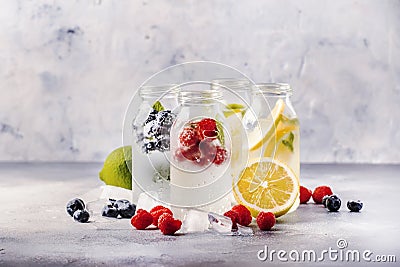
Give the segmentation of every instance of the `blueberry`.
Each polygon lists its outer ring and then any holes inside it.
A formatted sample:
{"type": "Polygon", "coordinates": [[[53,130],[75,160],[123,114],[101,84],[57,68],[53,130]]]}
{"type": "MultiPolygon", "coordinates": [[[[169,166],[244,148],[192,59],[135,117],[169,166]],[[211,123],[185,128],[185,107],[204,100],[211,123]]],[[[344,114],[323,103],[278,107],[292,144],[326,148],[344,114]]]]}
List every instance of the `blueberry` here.
{"type": "Polygon", "coordinates": [[[78,210],[83,210],[85,209],[85,205],[83,201],[81,199],[77,198],[70,200],[67,204],[66,209],[69,215],[72,216],[73,216],[74,212],[78,210]]]}
{"type": "Polygon", "coordinates": [[[83,210],[78,210],[74,212],[73,215],[74,220],[79,222],[84,223],[88,222],[90,216],[88,212],[89,211],[83,210]]]}
{"type": "Polygon", "coordinates": [[[335,195],[330,195],[326,200],[326,207],[329,211],[334,212],[338,211],[340,209],[341,205],[341,200],[335,195]]]}
{"type": "Polygon", "coordinates": [[[116,201],[115,199],[109,198],[108,203],[109,201],[109,205],[115,206],[114,205],[116,201]]]}
{"type": "Polygon", "coordinates": [[[102,216],[109,217],[117,218],[119,213],[116,207],[112,205],[106,205],[105,207],[104,205],[102,212],[102,216]]]}
{"type": "Polygon", "coordinates": [[[363,205],[363,203],[359,200],[357,201],[348,201],[347,204],[348,209],[352,212],[358,212],[362,209],[363,205]]]}
{"type": "Polygon", "coordinates": [[[322,203],[325,208],[326,208],[326,202],[329,197],[329,195],[325,195],[322,200],[322,203]]]}
{"type": "Polygon", "coordinates": [[[123,218],[130,218],[134,215],[136,210],[136,206],[135,205],[130,203],[130,201],[123,199],[121,200],[117,200],[114,205],[117,209],[119,213],[119,215],[123,218]]]}

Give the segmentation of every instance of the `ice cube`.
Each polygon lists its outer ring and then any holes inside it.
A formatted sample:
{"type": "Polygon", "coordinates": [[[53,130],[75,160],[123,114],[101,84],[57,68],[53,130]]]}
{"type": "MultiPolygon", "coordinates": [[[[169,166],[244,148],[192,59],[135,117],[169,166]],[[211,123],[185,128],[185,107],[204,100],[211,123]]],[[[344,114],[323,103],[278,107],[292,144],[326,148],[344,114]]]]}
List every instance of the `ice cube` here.
{"type": "Polygon", "coordinates": [[[188,209],[186,213],[183,220],[182,229],[181,231],[185,233],[196,232],[203,232],[207,230],[208,230],[210,224],[208,220],[208,212],[196,209],[188,209]]]}
{"type": "Polygon", "coordinates": [[[245,236],[249,236],[254,234],[252,229],[250,227],[246,227],[238,225],[237,224],[237,229],[236,227],[232,227],[233,225],[231,219],[228,217],[222,216],[212,212],[208,213],[208,219],[212,228],[209,229],[220,234],[224,235],[245,236]]]}

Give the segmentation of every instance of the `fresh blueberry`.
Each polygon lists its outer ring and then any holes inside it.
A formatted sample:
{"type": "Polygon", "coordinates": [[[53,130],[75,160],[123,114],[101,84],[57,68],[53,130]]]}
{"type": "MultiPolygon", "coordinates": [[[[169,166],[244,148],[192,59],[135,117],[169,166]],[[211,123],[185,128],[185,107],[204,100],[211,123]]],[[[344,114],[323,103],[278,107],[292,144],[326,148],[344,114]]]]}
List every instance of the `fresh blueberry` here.
{"type": "Polygon", "coordinates": [[[359,212],[363,207],[363,203],[359,200],[357,201],[348,201],[347,204],[348,209],[352,212],[359,212]]]}
{"type": "Polygon", "coordinates": [[[73,216],[74,220],[79,222],[84,223],[88,222],[90,216],[88,212],[89,211],[83,210],[78,210],[74,212],[73,216]]]}
{"type": "Polygon", "coordinates": [[[72,216],[73,216],[74,212],[78,210],[83,210],[85,209],[85,205],[83,201],[81,199],[77,198],[70,200],[67,204],[66,209],[69,215],[72,216]]]}
{"type": "Polygon", "coordinates": [[[326,208],[326,202],[329,197],[329,195],[325,195],[322,200],[322,203],[325,208],[326,208]]]}
{"type": "Polygon", "coordinates": [[[119,213],[116,207],[112,205],[106,205],[105,207],[104,205],[102,212],[102,216],[109,217],[117,218],[119,213]]]}
{"type": "Polygon", "coordinates": [[[341,200],[335,195],[330,195],[326,200],[326,207],[329,211],[334,212],[338,211],[340,209],[341,205],[341,200]]]}
{"type": "Polygon", "coordinates": [[[136,210],[136,206],[135,205],[130,203],[130,201],[123,199],[121,200],[117,200],[114,205],[117,209],[119,213],[119,215],[123,218],[130,218],[134,215],[136,210]]]}

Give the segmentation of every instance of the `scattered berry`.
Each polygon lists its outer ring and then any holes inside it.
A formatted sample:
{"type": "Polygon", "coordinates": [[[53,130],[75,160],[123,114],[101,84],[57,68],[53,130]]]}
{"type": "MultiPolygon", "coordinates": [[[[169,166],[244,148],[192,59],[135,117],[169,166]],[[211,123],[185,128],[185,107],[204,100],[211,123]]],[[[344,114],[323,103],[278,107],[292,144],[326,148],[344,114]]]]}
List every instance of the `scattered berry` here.
{"type": "Polygon", "coordinates": [[[328,195],[332,195],[333,193],[330,187],[326,186],[320,186],[316,188],[315,187],[314,193],[313,191],[312,197],[315,203],[318,204],[322,204],[322,200],[324,196],[328,195]]]}
{"type": "Polygon", "coordinates": [[[117,208],[112,205],[107,205],[103,207],[102,212],[102,216],[109,217],[117,218],[119,213],[117,209],[117,208]]]}
{"type": "Polygon", "coordinates": [[[213,162],[214,163],[217,165],[221,165],[225,160],[227,157],[227,151],[223,148],[221,146],[217,146],[216,154],[214,159],[213,162]]]}
{"type": "Polygon", "coordinates": [[[173,215],[172,211],[169,209],[160,205],[158,206],[156,206],[150,210],[150,213],[153,217],[153,225],[158,226],[158,220],[161,215],[165,213],[167,213],[171,215],[173,215]]]}
{"type": "Polygon", "coordinates": [[[215,138],[218,134],[217,130],[216,121],[213,119],[209,118],[205,118],[198,122],[198,129],[200,140],[202,140],[206,138],[215,138]]]}
{"type": "Polygon", "coordinates": [[[239,221],[239,217],[238,213],[232,210],[228,210],[230,211],[225,212],[223,215],[230,218],[232,222],[232,229],[237,229],[238,227],[237,228],[237,224],[239,221]]]}
{"type": "Polygon", "coordinates": [[[312,195],[312,191],[309,189],[303,186],[300,186],[300,204],[306,204],[308,202],[312,195]]]}
{"type": "Polygon", "coordinates": [[[329,195],[325,195],[322,200],[322,203],[325,208],[326,208],[326,203],[327,199],[331,196],[329,195]]]}
{"type": "Polygon", "coordinates": [[[237,213],[239,218],[238,223],[243,226],[247,226],[251,223],[252,219],[251,213],[250,212],[245,206],[240,204],[240,205],[233,206],[231,210],[237,213]]]}
{"type": "Polygon", "coordinates": [[[130,203],[130,201],[123,199],[121,200],[117,200],[114,204],[114,206],[117,210],[119,215],[123,218],[130,218],[134,215],[136,210],[136,206],[135,205],[130,203]]]}
{"type": "Polygon", "coordinates": [[[363,207],[363,203],[359,200],[357,201],[348,201],[347,204],[348,209],[352,212],[359,212],[363,207]]]}
{"type": "Polygon", "coordinates": [[[265,230],[269,230],[274,226],[276,222],[275,215],[271,212],[260,212],[257,217],[256,220],[259,229],[265,231],[265,230]]]}
{"type": "Polygon", "coordinates": [[[70,200],[67,204],[66,209],[68,214],[72,217],[75,212],[75,211],[79,210],[83,210],[85,209],[85,205],[83,201],[81,199],[77,198],[70,200]]]}
{"type": "Polygon", "coordinates": [[[138,209],[136,213],[136,215],[131,218],[131,223],[136,229],[141,230],[142,230],[146,228],[150,225],[151,225],[153,221],[153,217],[150,213],[145,210],[141,209],[138,209]]]}
{"type": "Polygon", "coordinates": [[[164,235],[172,235],[181,228],[182,223],[180,220],[174,219],[172,215],[168,213],[165,213],[161,215],[158,220],[158,227],[164,235]]]}
{"type": "Polygon", "coordinates": [[[326,207],[329,211],[334,212],[338,211],[340,208],[341,204],[341,200],[335,195],[330,195],[326,200],[326,207]]]}
{"type": "Polygon", "coordinates": [[[83,210],[78,210],[74,212],[73,216],[74,220],[79,222],[84,223],[88,222],[90,216],[88,212],[89,211],[83,210]]]}
{"type": "Polygon", "coordinates": [[[194,128],[190,127],[185,127],[181,132],[179,136],[179,140],[180,144],[183,148],[190,148],[194,146],[197,146],[199,142],[197,132],[194,128]]]}

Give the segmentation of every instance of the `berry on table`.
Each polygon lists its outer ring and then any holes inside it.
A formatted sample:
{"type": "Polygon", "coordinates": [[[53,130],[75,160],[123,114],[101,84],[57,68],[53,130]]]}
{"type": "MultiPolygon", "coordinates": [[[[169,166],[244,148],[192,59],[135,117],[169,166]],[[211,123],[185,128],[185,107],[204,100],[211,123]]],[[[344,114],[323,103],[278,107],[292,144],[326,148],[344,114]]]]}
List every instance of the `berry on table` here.
{"type": "Polygon", "coordinates": [[[112,205],[107,205],[103,207],[102,212],[102,216],[108,217],[117,218],[119,213],[118,212],[117,208],[112,205]]]}
{"type": "Polygon", "coordinates": [[[239,218],[238,223],[243,226],[247,226],[251,223],[252,219],[252,217],[250,211],[243,205],[240,204],[238,205],[233,206],[231,210],[237,213],[239,218]]]}
{"type": "Polygon", "coordinates": [[[88,222],[90,216],[88,212],[89,211],[83,210],[78,210],[74,212],[73,216],[74,220],[80,222],[80,223],[84,223],[88,222]]]}
{"type": "Polygon", "coordinates": [[[232,229],[237,229],[238,227],[237,228],[237,224],[239,221],[239,216],[237,212],[230,210],[226,212],[223,215],[230,218],[232,222],[232,229]]]}
{"type": "Polygon", "coordinates": [[[73,216],[74,212],[78,210],[83,210],[85,209],[85,205],[83,201],[84,200],[78,199],[80,198],[77,198],[70,200],[67,204],[66,208],[67,212],[70,216],[73,216]]]}
{"type": "Polygon", "coordinates": [[[136,210],[136,206],[135,205],[130,203],[130,201],[123,199],[119,200],[117,200],[114,204],[114,206],[117,210],[119,215],[123,218],[130,218],[134,215],[136,210]]]}
{"type": "Polygon", "coordinates": [[[174,219],[172,215],[168,213],[164,213],[159,217],[158,222],[158,227],[164,235],[172,235],[181,228],[182,223],[180,220],[174,219]]]}
{"type": "Polygon", "coordinates": [[[312,195],[312,191],[309,189],[303,186],[300,186],[300,204],[306,204],[308,202],[312,195]]]}
{"type": "Polygon", "coordinates": [[[330,195],[326,200],[326,208],[331,212],[335,212],[339,210],[341,206],[341,202],[340,198],[339,198],[335,195],[330,195]]]}
{"type": "Polygon", "coordinates": [[[153,220],[153,216],[147,211],[142,209],[138,209],[136,213],[136,215],[131,218],[131,223],[135,228],[139,230],[143,230],[147,228],[148,226],[152,224],[153,220]]]}
{"type": "Polygon", "coordinates": [[[315,203],[318,204],[322,204],[322,200],[324,196],[328,195],[332,195],[333,193],[330,187],[328,186],[320,186],[316,188],[315,187],[314,193],[313,191],[312,197],[315,203]]]}
{"type": "Polygon", "coordinates": [[[359,212],[363,207],[363,203],[359,200],[357,201],[348,201],[347,204],[348,209],[352,212],[359,212]]]}
{"type": "Polygon", "coordinates": [[[265,231],[265,230],[269,230],[274,226],[276,222],[275,215],[271,212],[260,212],[257,217],[256,220],[259,229],[265,231]]]}
{"type": "Polygon", "coordinates": [[[154,207],[150,210],[150,213],[153,217],[153,225],[158,226],[158,220],[161,215],[165,213],[167,213],[171,215],[173,215],[172,211],[164,206],[159,205],[154,207]]]}

